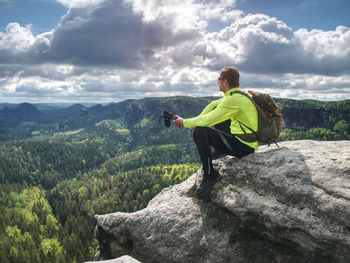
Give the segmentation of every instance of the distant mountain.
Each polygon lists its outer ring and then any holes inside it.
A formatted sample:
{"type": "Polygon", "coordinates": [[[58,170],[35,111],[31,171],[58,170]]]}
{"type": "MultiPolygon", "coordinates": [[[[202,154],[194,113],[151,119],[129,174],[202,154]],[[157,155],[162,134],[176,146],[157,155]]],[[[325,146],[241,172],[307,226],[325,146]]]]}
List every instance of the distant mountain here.
{"type": "Polygon", "coordinates": [[[77,111],[75,112],[79,111],[84,110],[89,108],[84,106],[85,105],[79,104],[74,104],[65,109],[66,111],[70,111],[72,112],[77,111]]]}
{"type": "Polygon", "coordinates": [[[18,106],[18,104],[8,103],[0,103],[0,109],[3,109],[5,107],[10,108],[14,108],[18,106]]]}
{"type": "Polygon", "coordinates": [[[53,122],[65,120],[78,117],[87,113],[89,108],[81,104],[76,104],[72,105],[63,109],[59,109],[43,110],[43,111],[49,118],[51,122],[53,122]]]}
{"type": "MultiPolygon", "coordinates": [[[[37,109],[41,111],[48,110],[58,110],[65,109],[75,104],[73,103],[32,103],[37,109]]],[[[20,104],[16,103],[0,103],[0,109],[4,108],[5,107],[12,108],[16,108],[20,104]]],[[[92,107],[98,104],[96,103],[81,102],[80,104],[86,107],[92,107]]]]}
{"type": "MultiPolygon", "coordinates": [[[[128,126],[132,126],[140,122],[144,119],[149,119],[156,122],[164,109],[184,117],[193,117],[200,113],[206,105],[218,97],[193,97],[177,96],[179,97],[157,98],[131,99],[116,103],[104,105],[98,104],[88,107],[81,104],[75,104],[63,109],[54,107],[50,108],[45,104],[41,104],[43,110],[39,110],[33,105],[28,103],[24,103],[16,105],[10,104],[4,104],[0,105],[0,126],[3,128],[14,128],[19,126],[22,122],[47,123],[52,125],[56,123],[59,130],[69,130],[87,127],[106,119],[123,119],[128,126]]],[[[286,128],[301,130],[308,129],[314,127],[320,127],[331,129],[338,121],[343,120],[350,123],[350,100],[334,102],[324,102],[313,100],[302,100],[280,99],[275,99],[279,105],[286,128]]]]}
{"type": "Polygon", "coordinates": [[[29,103],[20,103],[18,107],[14,108],[13,109],[13,113],[14,111],[18,118],[24,121],[40,121],[47,118],[46,117],[46,116],[33,105],[29,103]]]}
{"type": "Polygon", "coordinates": [[[23,122],[35,122],[37,123],[48,122],[48,118],[47,118],[46,114],[40,111],[33,105],[29,103],[22,103],[15,106],[11,105],[10,107],[6,106],[0,109],[0,123],[1,123],[3,127],[7,127],[12,128],[17,126],[23,122]]]}
{"type": "Polygon", "coordinates": [[[35,103],[33,104],[38,110],[42,111],[49,110],[57,110],[64,109],[72,105],[72,103],[35,103]]]}

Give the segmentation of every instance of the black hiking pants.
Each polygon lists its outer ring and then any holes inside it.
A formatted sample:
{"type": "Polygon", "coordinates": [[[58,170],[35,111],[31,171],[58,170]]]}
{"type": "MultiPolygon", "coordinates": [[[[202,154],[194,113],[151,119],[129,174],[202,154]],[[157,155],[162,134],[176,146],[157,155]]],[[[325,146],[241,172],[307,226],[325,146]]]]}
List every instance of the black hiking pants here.
{"type": "Polygon", "coordinates": [[[212,160],[212,152],[211,147],[223,153],[234,156],[238,157],[242,157],[251,153],[252,153],[256,150],[241,142],[235,137],[227,134],[219,130],[208,127],[196,127],[193,131],[193,137],[197,147],[200,157],[203,166],[204,176],[213,174],[212,171],[214,171],[212,160]]]}

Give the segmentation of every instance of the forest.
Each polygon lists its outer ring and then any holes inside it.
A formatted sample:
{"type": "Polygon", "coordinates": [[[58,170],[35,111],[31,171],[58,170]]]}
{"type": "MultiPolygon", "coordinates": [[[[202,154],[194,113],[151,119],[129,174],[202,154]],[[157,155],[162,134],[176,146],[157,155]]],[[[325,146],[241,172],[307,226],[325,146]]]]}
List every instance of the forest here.
{"type": "MultiPolygon", "coordinates": [[[[161,111],[165,109],[185,117],[196,116],[212,98],[174,97],[172,98],[152,98],[88,107],[78,104],[66,108],[42,107],[30,104],[0,105],[0,204],[1,208],[0,225],[0,262],[81,262],[92,260],[97,244],[94,234],[95,220],[93,215],[115,212],[132,212],[145,208],[149,201],[163,189],[186,179],[200,168],[199,159],[189,129],[166,128],[158,122],[161,111]]],[[[327,140],[350,140],[350,100],[334,102],[304,101],[277,99],[284,119],[284,128],[279,141],[304,139],[327,140]]]]}

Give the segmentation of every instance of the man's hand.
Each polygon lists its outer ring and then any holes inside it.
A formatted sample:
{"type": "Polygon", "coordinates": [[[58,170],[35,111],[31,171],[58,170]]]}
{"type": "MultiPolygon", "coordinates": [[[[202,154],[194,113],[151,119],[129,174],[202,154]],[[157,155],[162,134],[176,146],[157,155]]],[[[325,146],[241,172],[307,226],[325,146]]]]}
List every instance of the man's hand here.
{"type": "Polygon", "coordinates": [[[175,127],[180,128],[184,127],[183,124],[183,118],[179,117],[181,116],[176,115],[175,118],[177,118],[173,121],[175,126],[175,127]]]}

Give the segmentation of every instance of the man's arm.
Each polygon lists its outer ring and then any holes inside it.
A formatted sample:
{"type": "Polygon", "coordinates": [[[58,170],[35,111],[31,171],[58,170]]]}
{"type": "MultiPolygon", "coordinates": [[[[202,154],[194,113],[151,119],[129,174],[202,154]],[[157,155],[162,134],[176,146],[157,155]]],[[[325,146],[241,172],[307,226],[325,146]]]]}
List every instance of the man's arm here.
{"type": "Polygon", "coordinates": [[[218,103],[219,105],[220,103],[224,98],[220,98],[220,99],[214,101],[208,104],[204,109],[199,115],[200,116],[204,114],[206,114],[210,112],[216,107],[217,107],[218,103]]]}
{"type": "Polygon", "coordinates": [[[197,126],[206,127],[212,126],[218,123],[222,122],[226,120],[234,117],[237,113],[239,109],[239,107],[234,105],[237,103],[234,103],[232,96],[228,96],[230,97],[224,97],[222,101],[217,106],[215,109],[207,113],[203,113],[196,117],[187,119],[184,119],[182,123],[184,127],[192,128],[197,126]]]}
{"type": "MultiPolygon", "coordinates": [[[[207,114],[217,107],[217,105],[225,98],[221,98],[219,99],[214,101],[208,104],[203,110],[197,117],[199,117],[207,114]]],[[[183,122],[184,119],[181,117],[177,115],[176,116],[175,115],[176,119],[175,121],[174,119],[174,123],[175,127],[180,128],[184,127],[183,122]]],[[[189,128],[191,128],[190,126],[189,128]]]]}

